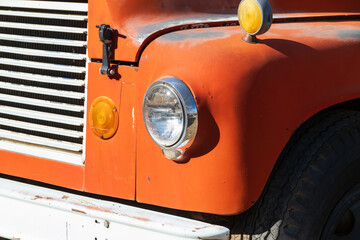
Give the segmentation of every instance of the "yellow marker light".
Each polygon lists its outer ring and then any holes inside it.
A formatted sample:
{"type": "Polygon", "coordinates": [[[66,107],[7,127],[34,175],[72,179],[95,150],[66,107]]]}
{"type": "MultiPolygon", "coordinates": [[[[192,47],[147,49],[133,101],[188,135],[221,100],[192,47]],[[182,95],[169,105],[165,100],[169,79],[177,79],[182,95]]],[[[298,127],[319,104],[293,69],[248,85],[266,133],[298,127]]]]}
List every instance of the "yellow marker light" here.
{"type": "Polygon", "coordinates": [[[267,0],[242,0],[239,5],[238,12],[238,16],[240,25],[247,34],[252,35],[259,35],[264,33],[269,30],[272,23],[272,10],[270,5],[267,0]]]}
{"type": "Polygon", "coordinates": [[[93,101],[89,111],[89,119],[90,127],[95,135],[103,139],[108,139],[112,137],[116,132],[118,127],[119,119],[118,112],[114,102],[110,98],[103,96],[97,98],[93,101]]]}
{"type": "Polygon", "coordinates": [[[241,26],[247,33],[252,34],[256,33],[260,29],[262,22],[262,13],[260,8],[258,4],[253,0],[245,0],[240,3],[238,11],[239,19],[241,26]]]}

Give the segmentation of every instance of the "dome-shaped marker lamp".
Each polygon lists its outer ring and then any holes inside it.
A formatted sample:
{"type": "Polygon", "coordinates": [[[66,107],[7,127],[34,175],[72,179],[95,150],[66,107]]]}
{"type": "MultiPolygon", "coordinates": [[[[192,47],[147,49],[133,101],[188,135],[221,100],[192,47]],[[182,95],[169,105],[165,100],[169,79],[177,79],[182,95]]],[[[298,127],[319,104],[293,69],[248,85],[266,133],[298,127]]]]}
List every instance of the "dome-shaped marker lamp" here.
{"type": "Polygon", "coordinates": [[[97,98],[93,101],[89,110],[89,119],[90,127],[94,134],[100,138],[106,140],[104,139],[109,139],[114,136],[117,130],[119,122],[119,115],[115,104],[110,98],[103,96],[97,98]]]}
{"type": "Polygon", "coordinates": [[[273,15],[271,7],[267,0],[242,0],[239,5],[238,12],[239,23],[242,28],[246,33],[246,36],[242,38],[245,42],[252,43],[256,43],[257,41],[256,35],[264,34],[270,29],[272,22],[273,15]]]}

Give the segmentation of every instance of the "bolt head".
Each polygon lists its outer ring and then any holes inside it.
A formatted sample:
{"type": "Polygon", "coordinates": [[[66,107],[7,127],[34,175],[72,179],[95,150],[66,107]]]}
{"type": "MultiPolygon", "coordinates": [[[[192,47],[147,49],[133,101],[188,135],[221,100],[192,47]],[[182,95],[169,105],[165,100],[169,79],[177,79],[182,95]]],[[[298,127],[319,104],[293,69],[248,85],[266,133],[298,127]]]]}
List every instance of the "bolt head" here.
{"type": "Polygon", "coordinates": [[[109,75],[111,76],[115,75],[115,70],[111,68],[109,71],[109,75]]]}
{"type": "Polygon", "coordinates": [[[107,220],[104,221],[104,226],[107,228],[109,228],[110,224],[111,223],[107,220]]]}

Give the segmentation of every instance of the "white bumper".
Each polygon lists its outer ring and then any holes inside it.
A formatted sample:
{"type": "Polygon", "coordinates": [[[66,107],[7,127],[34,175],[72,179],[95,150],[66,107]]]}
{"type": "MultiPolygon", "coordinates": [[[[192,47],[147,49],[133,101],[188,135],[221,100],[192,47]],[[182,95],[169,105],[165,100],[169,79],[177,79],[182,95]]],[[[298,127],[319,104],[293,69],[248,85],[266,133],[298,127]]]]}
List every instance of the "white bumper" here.
{"type": "Polygon", "coordinates": [[[108,201],[98,200],[91,198],[17,182],[4,179],[0,179],[0,236],[5,238],[36,239],[57,239],[66,240],[95,239],[99,240],[104,239],[110,240],[115,239],[154,239],[158,240],[165,239],[229,239],[230,232],[227,228],[179,217],[108,201]]]}

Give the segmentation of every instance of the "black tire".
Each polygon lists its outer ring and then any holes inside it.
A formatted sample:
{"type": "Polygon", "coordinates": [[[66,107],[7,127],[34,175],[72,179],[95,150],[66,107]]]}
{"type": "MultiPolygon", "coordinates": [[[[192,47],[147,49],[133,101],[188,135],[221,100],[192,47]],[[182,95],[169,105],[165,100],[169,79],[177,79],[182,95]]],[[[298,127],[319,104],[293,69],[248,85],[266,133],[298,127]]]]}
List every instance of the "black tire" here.
{"type": "MultiPolygon", "coordinates": [[[[347,204],[351,197],[353,206],[356,202],[360,202],[360,188],[355,186],[360,183],[360,113],[355,111],[334,111],[319,115],[313,119],[294,135],[280,157],[259,200],[246,212],[238,216],[235,225],[232,230],[232,239],[286,240],[291,239],[298,240],[327,239],[323,236],[330,236],[338,225],[342,215],[346,212],[347,204]],[[349,198],[349,190],[352,194],[349,198]]],[[[342,236],[334,235],[336,239],[360,239],[360,235],[354,238],[354,232],[360,225],[360,219],[359,212],[355,212],[358,225],[351,227],[348,223],[346,230],[341,232],[342,236]]]]}

